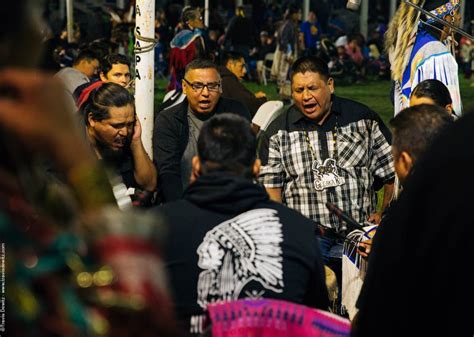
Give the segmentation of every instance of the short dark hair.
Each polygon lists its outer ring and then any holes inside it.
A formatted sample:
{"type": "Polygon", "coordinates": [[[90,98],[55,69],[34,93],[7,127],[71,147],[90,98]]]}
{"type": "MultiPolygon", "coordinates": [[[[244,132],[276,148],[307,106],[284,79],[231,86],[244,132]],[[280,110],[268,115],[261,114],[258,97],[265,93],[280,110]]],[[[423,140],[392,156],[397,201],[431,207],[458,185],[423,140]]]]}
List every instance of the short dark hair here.
{"type": "Polygon", "coordinates": [[[291,79],[293,79],[293,76],[298,73],[302,73],[311,72],[318,73],[324,80],[328,80],[330,77],[330,75],[327,63],[321,58],[313,56],[303,56],[295,61],[291,68],[292,72],[291,79]]]}
{"type": "Polygon", "coordinates": [[[120,54],[109,54],[111,55],[107,55],[101,60],[100,65],[100,73],[104,73],[104,76],[111,70],[113,65],[116,64],[124,64],[128,66],[130,69],[130,60],[127,56],[120,54]]]}
{"type": "Polygon", "coordinates": [[[238,52],[232,51],[230,51],[225,53],[223,58],[222,61],[222,65],[224,65],[224,66],[230,61],[238,61],[245,58],[244,57],[243,54],[238,52]]]}
{"type": "Polygon", "coordinates": [[[445,109],[435,105],[425,104],[410,107],[403,110],[390,121],[393,136],[392,145],[395,153],[407,152],[415,160],[424,153],[427,147],[433,140],[438,133],[445,127],[453,122],[451,115],[445,109]]]}
{"type": "Polygon", "coordinates": [[[255,134],[252,132],[250,124],[247,120],[240,116],[230,113],[224,113],[215,116],[203,124],[198,140],[198,153],[200,160],[203,174],[218,171],[230,173],[248,178],[252,178],[252,171],[253,165],[256,159],[256,147],[257,143],[255,134]]]}
{"type": "Polygon", "coordinates": [[[193,60],[186,66],[185,71],[185,75],[190,71],[196,69],[215,69],[218,73],[217,69],[217,66],[211,61],[207,59],[199,58],[193,60]]]}
{"type": "Polygon", "coordinates": [[[434,79],[430,79],[422,81],[418,84],[412,92],[411,95],[419,98],[426,97],[431,99],[438,105],[444,108],[447,104],[452,104],[452,99],[450,93],[448,89],[444,84],[444,83],[438,80],[434,79]]]}
{"type": "Polygon", "coordinates": [[[129,104],[134,105],[134,97],[128,90],[117,84],[109,82],[110,83],[103,83],[100,87],[93,89],[85,103],[80,107],[80,112],[84,117],[86,125],[89,125],[88,118],[89,113],[91,113],[94,120],[101,121],[109,118],[109,107],[123,107],[129,104]]]}
{"type": "Polygon", "coordinates": [[[201,16],[201,15],[200,11],[196,8],[191,6],[187,6],[183,8],[181,18],[181,20],[186,26],[188,21],[196,19],[201,16]]]}
{"type": "Polygon", "coordinates": [[[82,49],[76,57],[73,62],[73,65],[77,65],[78,64],[83,60],[90,62],[94,60],[99,60],[99,59],[96,53],[93,51],[89,49],[82,49]]]}

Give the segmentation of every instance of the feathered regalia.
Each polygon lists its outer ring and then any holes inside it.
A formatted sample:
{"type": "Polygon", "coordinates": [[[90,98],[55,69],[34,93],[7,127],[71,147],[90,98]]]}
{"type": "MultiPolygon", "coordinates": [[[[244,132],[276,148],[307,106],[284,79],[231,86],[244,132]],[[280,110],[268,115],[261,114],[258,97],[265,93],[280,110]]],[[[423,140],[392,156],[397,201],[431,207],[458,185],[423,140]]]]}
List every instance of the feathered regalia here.
{"type": "Polygon", "coordinates": [[[385,47],[390,59],[392,78],[395,82],[394,96],[395,114],[407,107],[412,89],[420,82],[427,79],[437,79],[444,83],[450,91],[454,109],[459,115],[462,110],[459,88],[458,73],[458,66],[453,55],[455,42],[454,37],[454,28],[459,25],[460,20],[459,9],[462,0],[415,0],[402,2],[390,24],[386,34],[385,47]]]}

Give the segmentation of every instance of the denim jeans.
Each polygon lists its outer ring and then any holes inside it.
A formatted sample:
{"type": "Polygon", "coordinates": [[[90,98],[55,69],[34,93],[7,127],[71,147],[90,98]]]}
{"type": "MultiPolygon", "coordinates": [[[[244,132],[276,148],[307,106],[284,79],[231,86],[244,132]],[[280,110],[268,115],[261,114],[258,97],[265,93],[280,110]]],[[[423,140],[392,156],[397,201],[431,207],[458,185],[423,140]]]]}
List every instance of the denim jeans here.
{"type": "Polygon", "coordinates": [[[323,259],[323,260],[326,265],[328,264],[330,259],[342,259],[342,255],[343,245],[342,243],[338,243],[336,239],[325,235],[326,236],[318,236],[318,239],[323,259]]]}
{"type": "Polygon", "coordinates": [[[322,255],[324,264],[334,271],[337,280],[338,288],[338,293],[337,304],[336,308],[333,308],[337,314],[341,314],[341,307],[342,279],[342,258],[343,244],[338,242],[336,238],[329,237],[325,235],[326,236],[318,236],[319,245],[321,250],[322,255]]]}

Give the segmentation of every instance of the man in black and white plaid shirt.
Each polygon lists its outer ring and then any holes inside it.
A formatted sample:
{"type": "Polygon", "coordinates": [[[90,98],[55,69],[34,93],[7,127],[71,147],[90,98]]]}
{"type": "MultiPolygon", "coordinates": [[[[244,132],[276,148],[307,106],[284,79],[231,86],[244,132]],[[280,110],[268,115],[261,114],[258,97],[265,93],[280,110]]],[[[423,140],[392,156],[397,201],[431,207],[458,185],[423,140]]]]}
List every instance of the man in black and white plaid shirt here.
{"type": "MultiPolygon", "coordinates": [[[[292,68],[292,96],[294,104],[276,119],[263,134],[263,141],[260,151],[262,166],[260,180],[265,186],[271,198],[299,211],[317,224],[332,228],[341,233],[345,228],[344,224],[326,208],[326,202],[334,203],[360,223],[368,221],[379,223],[381,214],[376,212],[377,197],[376,190],[385,187],[382,211],[389,202],[393,191],[394,171],[390,143],[390,132],[377,114],[362,104],[335,96],[333,79],[329,77],[328,67],[323,60],[313,57],[303,57],[296,61],[292,68]]],[[[326,234],[319,238],[325,258],[341,257],[342,247],[334,237],[326,234]]]]}

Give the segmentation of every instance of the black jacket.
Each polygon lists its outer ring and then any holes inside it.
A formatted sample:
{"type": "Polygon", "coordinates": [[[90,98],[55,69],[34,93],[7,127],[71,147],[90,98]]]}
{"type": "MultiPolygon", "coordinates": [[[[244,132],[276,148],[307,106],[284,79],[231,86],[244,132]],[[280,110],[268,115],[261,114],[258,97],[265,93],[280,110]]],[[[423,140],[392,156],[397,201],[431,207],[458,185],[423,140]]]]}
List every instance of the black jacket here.
{"type": "MultiPolygon", "coordinates": [[[[158,173],[158,189],[163,202],[173,201],[181,198],[183,192],[182,179],[189,179],[189,177],[181,177],[181,158],[187,146],[189,135],[189,128],[187,116],[188,106],[187,99],[183,102],[173,107],[161,111],[155,119],[153,135],[153,157],[158,173]]],[[[249,120],[250,122],[250,114],[247,109],[242,103],[229,99],[221,97],[213,113],[218,114],[228,112],[235,113],[249,120]]]]}
{"type": "MultiPolygon", "coordinates": [[[[188,328],[191,321],[197,324],[207,304],[213,301],[251,297],[263,297],[281,299],[317,308],[327,309],[328,299],[322,259],[314,229],[314,223],[297,212],[270,200],[265,190],[248,179],[220,172],[202,176],[185,191],[183,200],[167,204],[156,209],[158,214],[168,226],[168,233],[164,253],[164,258],[173,293],[175,305],[179,320],[188,328]]],[[[192,324],[194,331],[199,330],[196,325],[192,324]]]]}
{"type": "Polygon", "coordinates": [[[258,98],[241,83],[235,74],[234,74],[224,66],[220,66],[218,69],[221,77],[222,83],[223,97],[229,98],[237,100],[242,103],[247,107],[250,112],[253,117],[261,105],[266,102],[266,98],[258,98]]]}

